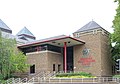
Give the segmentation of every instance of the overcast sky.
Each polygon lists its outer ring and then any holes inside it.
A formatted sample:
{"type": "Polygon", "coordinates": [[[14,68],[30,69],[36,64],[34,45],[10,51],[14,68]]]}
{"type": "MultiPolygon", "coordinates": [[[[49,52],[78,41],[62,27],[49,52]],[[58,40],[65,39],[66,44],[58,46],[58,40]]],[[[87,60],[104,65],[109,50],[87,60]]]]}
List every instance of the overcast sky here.
{"type": "Polygon", "coordinates": [[[0,0],[0,19],[1,19],[12,29],[13,33],[13,35],[17,34],[25,25],[37,38],[37,39],[41,39],[54,36],[65,34],[66,35],[70,35],[77,30],[93,19],[95,21],[104,28],[110,32],[112,32],[112,22],[116,13],[115,8],[116,10],[117,4],[114,3],[114,0],[0,0]]]}

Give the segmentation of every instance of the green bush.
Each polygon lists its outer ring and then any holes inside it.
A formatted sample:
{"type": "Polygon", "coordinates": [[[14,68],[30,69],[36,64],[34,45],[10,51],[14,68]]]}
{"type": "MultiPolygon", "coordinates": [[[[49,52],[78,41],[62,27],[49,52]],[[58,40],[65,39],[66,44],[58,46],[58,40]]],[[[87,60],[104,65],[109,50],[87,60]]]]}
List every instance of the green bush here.
{"type": "Polygon", "coordinates": [[[4,79],[3,78],[3,75],[1,73],[0,75],[0,80],[4,79]]]}
{"type": "Polygon", "coordinates": [[[115,75],[112,77],[116,78],[120,78],[120,75],[115,75]]]}
{"type": "Polygon", "coordinates": [[[89,73],[83,72],[79,72],[77,73],[60,73],[55,76],[58,77],[65,77],[78,76],[82,76],[91,77],[93,76],[89,73]]]}

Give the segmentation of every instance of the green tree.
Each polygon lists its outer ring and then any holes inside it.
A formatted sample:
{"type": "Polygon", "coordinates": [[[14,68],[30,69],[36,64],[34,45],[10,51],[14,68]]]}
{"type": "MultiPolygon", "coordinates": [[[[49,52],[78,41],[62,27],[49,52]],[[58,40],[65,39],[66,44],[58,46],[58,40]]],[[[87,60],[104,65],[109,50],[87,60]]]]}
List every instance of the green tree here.
{"type": "Polygon", "coordinates": [[[26,71],[26,70],[28,66],[28,64],[26,64],[26,59],[27,59],[25,55],[20,51],[17,49],[17,47],[16,40],[14,39],[4,38],[1,36],[1,32],[0,35],[0,78],[3,79],[8,79],[13,73],[18,72],[22,72],[26,71]]]}
{"type": "Polygon", "coordinates": [[[114,33],[112,35],[112,42],[116,43],[115,44],[115,46],[113,48],[112,52],[113,60],[120,59],[120,0],[115,0],[116,3],[118,3],[118,6],[116,10],[116,14],[114,18],[113,23],[114,33]]]}

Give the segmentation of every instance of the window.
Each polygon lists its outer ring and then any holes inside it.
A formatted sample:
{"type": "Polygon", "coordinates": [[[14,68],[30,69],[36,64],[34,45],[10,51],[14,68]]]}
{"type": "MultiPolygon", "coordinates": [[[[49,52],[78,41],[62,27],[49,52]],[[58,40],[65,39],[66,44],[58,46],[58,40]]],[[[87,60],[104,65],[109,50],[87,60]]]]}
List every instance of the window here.
{"type": "MultiPolygon", "coordinates": [[[[61,47],[56,46],[48,44],[44,44],[44,45],[33,46],[21,49],[24,53],[28,53],[32,52],[43,51],[49,50],[50,51],[61,53],[61,47]]],[[[60,45],[59,42],[58,45],[60,45]]]]}
{"type": "Polygon", "coordinates": [[[80,33],[76,33],[76,36],[74,37],[80,37],[80,33]]]}
{"type": "Polygon", "coordinates": [[[47,47],[48,45],[48,50],[51,51],[61,53],[61,48],[53,45],[48,44],[47,47]]]}
{"type": "Polygon", "coordinates": [[[55,71],[55,64],[53,64],[53,71],[55,71]]]}
{"type": "Polygon", "coordinates": [[[30,74],[34,74],[35,72],[35,65],[31,65],[33,66],[30,66],[30,74]]]}
{"type": "Polygon", "coordinates": [[[62,65],[58,64],[58,72],[61,70],[61,66],[62,65]]]}

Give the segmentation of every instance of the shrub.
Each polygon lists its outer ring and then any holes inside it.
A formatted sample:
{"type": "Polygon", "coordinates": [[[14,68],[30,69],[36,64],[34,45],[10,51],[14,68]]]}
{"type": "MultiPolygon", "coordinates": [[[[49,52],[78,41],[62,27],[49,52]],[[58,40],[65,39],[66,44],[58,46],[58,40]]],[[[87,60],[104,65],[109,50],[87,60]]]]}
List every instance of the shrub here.
{"type": "Polygon", "coordinates": [[[77,73],[60,73],[55,76],[58,77],[70,77],[77,76],[75,77],[79,76],[90,77],[91,77],[93,76],[89,73],[83,72],[79,72],[77,73]]]}
{"type": "Polygon", "coordinates": [[[112,77],[116,78],[120,78],[120,75],[115,75],[112,77]]]}
{"type": "Polygon", "coordinates": [[[1,73],[0,75],[0,80],[4,79],[3,78],[3,75],[1,73]]]}

